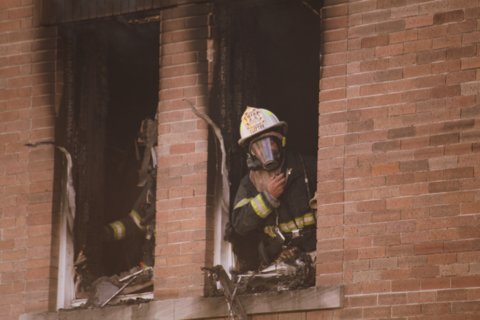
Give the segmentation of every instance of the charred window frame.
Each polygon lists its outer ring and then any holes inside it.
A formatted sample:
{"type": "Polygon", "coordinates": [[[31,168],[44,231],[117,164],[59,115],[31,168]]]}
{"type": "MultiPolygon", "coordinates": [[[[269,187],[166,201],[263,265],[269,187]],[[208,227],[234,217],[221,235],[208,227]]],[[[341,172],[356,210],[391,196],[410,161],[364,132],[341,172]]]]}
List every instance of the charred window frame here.
{"type": "MultiPolygon", "coordinates": [[[[320,67],[320,1],[260,0],[247,0],[243,1],[215,2],[214,24],[215,36],[215,53],[214,82],[211,113],[215,121],[221,126],[225,141],[230,184],[230,212],[233,206],[233,201],[241,179],[247,173],[245,152],[238,146],[240,119],[246,105],[268,108],[281,119],[288,121],[289,129],[287,140],[287,146],[300,153],[316,157],[318,138],[318,102],[320,67]]],[[[225,250],[217,250],[213,263],[221,263],[227,270],[233,263],[225,250]]],[[[216,243],[223,241],[216,233],[216,243]]],[[[222,222],[230,219],[223,214],[222,222]]]]}
{"type": "MultiPolygon", "coordinates": [[[[56,143],[63,151],[56,154],[54,213],[59,229],[57,241],[59,249],[59,276],[57,294],[57,308],[71,307],[73,300],[86,299],[94,281],[99,278],[112,276],[129,270],[143,261],[142,248],[145,241],[144,233],[136,231],[134,226],[123,223],[123,231],[129,236],[117,241],[105,241],[105,229],[110,223],[127,218],[144,188],[139,183],[142,156],[150,152],[144,152],[147,147],[139,136],[143,119],[155,120],[158,101],[159,61],[159,22],[139,24],[130,22],[139,20],[132,16],[60,25],[59,60],[62,67],[59,72],[60,100],[56,128],[56,143]],[[68,179],[72,183],[74,202],[66,199],[65,183],[68,179]],[[67,222],[61,220],[66,211],[70,211],[70,229],[67,222]],[[68,167],[67,154],[71,161],[70,175],[64,170],[68,167]],[[73,258],[75,266],[70,263],[73,258]]],[[[142,291],[152,291],[152,283],[142,291]]]]}

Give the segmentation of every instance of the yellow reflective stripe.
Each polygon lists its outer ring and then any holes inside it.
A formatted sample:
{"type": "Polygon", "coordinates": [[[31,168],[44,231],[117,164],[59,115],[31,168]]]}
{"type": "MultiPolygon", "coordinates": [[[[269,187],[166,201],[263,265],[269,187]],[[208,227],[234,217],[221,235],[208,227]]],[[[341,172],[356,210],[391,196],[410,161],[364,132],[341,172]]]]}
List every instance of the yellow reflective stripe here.
{"type": "Polygon", "coordinates": [[[112,229],[114,234],[114,239],[117,240],[123,239],[125,236],[125,227],[123,223],[119,221],[115,221],[115,222],[109,224],[109,225],[112,229]]]}
{"type": "Polygon", "coordinates": [[[306,226],[315,224],[315,218],[313,213],[306,213],[303,217],[304,225],[306,226]]]}
{"type": "Polygon", "coordinates": [[[239,208],[249,203],[252,198],[243,198],[245,199],[241,199],[235,206],[234,209],[235,209],[239,208]]]}
{"type": "Polygon", "coordinates": [[[280,223],[279,226],[280,230],[284,232],[290,232],[290,228],[288,227],[288,223],[280,223]]]}
{"type": "Polygon", "coordinates": [[[258,194],[257,196],[251,199],[250,204],[251,204],[253,209],[257,215],[261,218],[265,218],[271,211],[271,209],[266,206],[265,202],[264,202],[261,194],[258,194]]]}
{"type": "Polygon", "coordinates": [[[312,225],[315,224],[315,219],[313,214],[309,212],[304,215],[300,217],[295,218],[295,222],[292,220],[282,223],[279,224],[279,227],[282,232],[291,232],[294,230],[298,229],[302,229],[306,226],[312,225]]]}
{"type": "Polygon", "coordinates": [[[290,231],[297,229],[298,229],[297,226],[293,220],[291,221],[290,221],[286,224],[288,224],[288,229],[289,227],[290,231]]]}
{"type": "Polygon", "coordinates": [[[137,211],[133,210],[129,213],[129,214],[132,219],[137,226],[138,228],[143,230],[144,228],[141,223],[141,217],[137,211]]]}
{"type": "Polygon", "coordinates": [[[305,216],[303,216],[301,217],[295,218],[295,222],[297,225],[299,229],[303,229],[304,226],[305,228],[305,216]]]}
{"type": "Polygon", "coordinates": [[[264,229],[264,233],[271,237],[271,238],[275,238],[276,236],[275,232],[272,230],[274,230],[274,226],[265,226],[264,229]]]}
{"type": "Polygon", "coordinates": [[[299,229],[302,229],[304,226],[304,217],[297,217],[299,218],[295,218],[295,222],[299,229]]]}

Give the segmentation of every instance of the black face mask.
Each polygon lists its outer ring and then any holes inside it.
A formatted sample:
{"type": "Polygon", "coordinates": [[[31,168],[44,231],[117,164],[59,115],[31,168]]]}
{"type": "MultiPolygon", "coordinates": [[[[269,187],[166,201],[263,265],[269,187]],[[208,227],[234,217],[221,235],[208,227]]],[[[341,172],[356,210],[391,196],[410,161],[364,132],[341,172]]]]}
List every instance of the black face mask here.
{"type": "Polygon", "coordinates": [[[283,150],[281,142],[279,138],[274,136],[265,136],[254,140],[250,143],[249,147],[249,151],[247,157],[247,165],[249,169],[256,170],[262,170],[271,171],[277,169],[281,165],[282,161],[283,154],[283,150]]]}

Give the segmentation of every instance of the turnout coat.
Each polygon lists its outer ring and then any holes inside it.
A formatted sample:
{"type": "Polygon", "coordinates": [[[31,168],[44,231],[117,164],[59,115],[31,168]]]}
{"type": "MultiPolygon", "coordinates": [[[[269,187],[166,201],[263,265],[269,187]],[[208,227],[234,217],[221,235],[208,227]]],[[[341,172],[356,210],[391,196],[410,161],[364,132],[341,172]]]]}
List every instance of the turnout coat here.
{"type": "Polygon", "coordinates": [[[316,189],[316,163],[315,158],[286,152],[281,171],[290,173],[283,193],[279,199],[274,199],[265,191],[257,190],[259,184],[252,181],[252,174],[247,174],[241,181],[235,197],[230,229],[227,226],[227,240],[231,241],[240,266],[240,272],[257,269],[267,265],[277,258],[285,246],[294,246],[306,252],[315,250],[316,242],[316,218],[313,211],[308,204],[316,189]]]}

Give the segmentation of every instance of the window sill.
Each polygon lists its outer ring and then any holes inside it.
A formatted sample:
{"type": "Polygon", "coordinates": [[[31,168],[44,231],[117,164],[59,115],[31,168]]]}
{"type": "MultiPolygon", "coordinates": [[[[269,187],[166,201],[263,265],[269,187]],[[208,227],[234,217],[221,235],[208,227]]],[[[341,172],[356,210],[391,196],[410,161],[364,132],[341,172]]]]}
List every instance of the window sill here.
{"type": "MultiPolygon", "coordinates": [[[[119,320],[126,319],[196,319],[222,317],[228,316],[228,310],[224,297],[218,297],[208,298],[200,297],[158,300],[145,303],[111,306],[113,307],[69,310],[47,313],[27,314],[21,315],[20,320],[34,320],[81,319],[100,319],[108,316],[119,320]]],[[[246,312],[250,314],[258,314],[292,312],[339,308],[343,307],[343,286],[329,286],[327,287],[316,287],[298,290],[239,296],[246,312]]]]}

